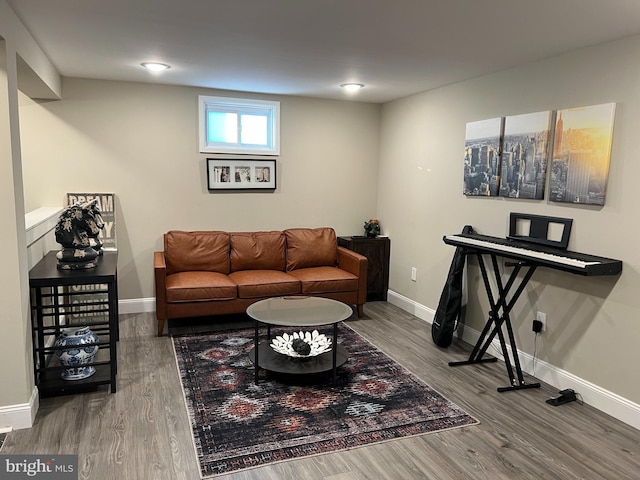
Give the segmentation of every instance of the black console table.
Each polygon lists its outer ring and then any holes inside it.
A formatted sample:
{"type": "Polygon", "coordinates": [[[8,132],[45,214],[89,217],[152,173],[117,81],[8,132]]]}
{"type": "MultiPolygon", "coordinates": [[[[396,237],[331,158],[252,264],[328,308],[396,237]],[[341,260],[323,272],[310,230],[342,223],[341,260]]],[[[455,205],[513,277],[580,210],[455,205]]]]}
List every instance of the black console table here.
{"type": "Polygon", "coordinates": [[[51,251],[30,270],[29,281],[31,292],[31,307],[35,382],[42,397],[69,394],[94,389],[99,385],[110,385],[112,394],[116,391],[117,357],[117,341],[119,337],[117,279],[117,252],[104,252],[95,268],[86,270],[62,270],[57,268],[56,251],[51,251]],[[96,344],[100,348],[92,364],[96,371],[92,376],[79,380],[62,380],[61,375],[65,368],[58,361],[53,344],[63,328],[87,326],[100,338],[96,344]]]}
{"type": "Polygon", "coordinates": [[[349,249],[368,258],[367,287],[367,301],[374,301],[379,300],[386,301],[389,281],[390,241],[388,237],[366,237],[353,236],[349,237],[338,237],[338,245],[349,249]]]}

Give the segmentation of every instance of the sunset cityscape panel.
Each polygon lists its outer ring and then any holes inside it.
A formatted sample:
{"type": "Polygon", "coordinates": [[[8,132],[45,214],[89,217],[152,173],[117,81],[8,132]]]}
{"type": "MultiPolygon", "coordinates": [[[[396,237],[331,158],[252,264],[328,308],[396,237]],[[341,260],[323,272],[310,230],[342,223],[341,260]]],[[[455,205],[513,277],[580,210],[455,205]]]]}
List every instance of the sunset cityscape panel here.
{"type": "Polygon", "coordinates": [[[584,204],[604,205],[605,201],[611,150],[615,103],[561,110],[557,111],[551,169],[550,186],[550,201],[584,204]]]}

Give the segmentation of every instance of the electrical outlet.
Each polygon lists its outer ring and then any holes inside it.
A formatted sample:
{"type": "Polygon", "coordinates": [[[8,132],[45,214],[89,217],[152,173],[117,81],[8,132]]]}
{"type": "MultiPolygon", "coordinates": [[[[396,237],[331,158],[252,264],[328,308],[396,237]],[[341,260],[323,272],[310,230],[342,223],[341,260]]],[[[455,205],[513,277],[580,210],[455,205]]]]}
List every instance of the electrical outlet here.
{"type": "Polygon", "coordinates": [[[546,313],[539,311],[537,311],[536,314],[536,320],[540,322],[541,322],[542,326],[541,331],[545,331],[546,329],[546,313]]]}
{"type": "Polygon", "coordinates": [[[412,267],[411,270],[411,280],[415,282],[417,281],[417,269],[416,267],[412,267]]]}

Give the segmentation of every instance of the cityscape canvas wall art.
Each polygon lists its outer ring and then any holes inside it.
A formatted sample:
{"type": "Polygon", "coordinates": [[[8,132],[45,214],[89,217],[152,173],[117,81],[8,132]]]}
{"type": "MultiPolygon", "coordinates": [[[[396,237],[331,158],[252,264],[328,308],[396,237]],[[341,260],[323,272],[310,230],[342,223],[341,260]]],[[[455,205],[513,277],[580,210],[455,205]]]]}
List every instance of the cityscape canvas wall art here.
{"type": "Polygon", "coordinates": [[[549,163],[549,151],[552,122],[552,111],[546,111],[505,117],[501,157],[500,196],[513,198],[532,199],[540,200],[544,198],[547,170],[549,163]]]}
{"type": "Polygon", "coordinates": [[[610,161],[613,127],[615,112],[615,103],[605,104],[561,110],[557,110],[550,183],[550,201],[584,204],[604,205],[610,161]]]}
{"type": "Polygon", "coordinates": [[[466,123],[464,166],[464,184],[463,191],[466,196],[497,196],[500,188],[500,158],[501,142],[503,131],[503,117],[466,123]]]}

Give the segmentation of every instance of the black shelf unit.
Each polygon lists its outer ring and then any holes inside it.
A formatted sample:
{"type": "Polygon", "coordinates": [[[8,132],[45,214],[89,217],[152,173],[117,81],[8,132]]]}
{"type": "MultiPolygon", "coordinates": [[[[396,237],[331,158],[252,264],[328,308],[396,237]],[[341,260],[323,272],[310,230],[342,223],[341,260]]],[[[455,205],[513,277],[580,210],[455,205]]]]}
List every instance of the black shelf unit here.
{"type": "Polygon", "coordinates": [[[71,394],[95,389],[100,385],[109,385],[112,393],[116,392],[117,356],[117,342],[119,338],[117,280],[117,252],[104,252],[95,268],[86,270],[62,270],[57,268],[56,251],[51,251],[31,269],[30,274],[32,328],[35,382],[41,397],[71,394]],[[55,355],[53,343],[63,328],[87,326],[100,338],[94,345],[99,346],[97,355],[91,365],[97,370],[92,376],[79,380],[62,380],[61,375],[66,367],[62,366],[55,355]]]}

